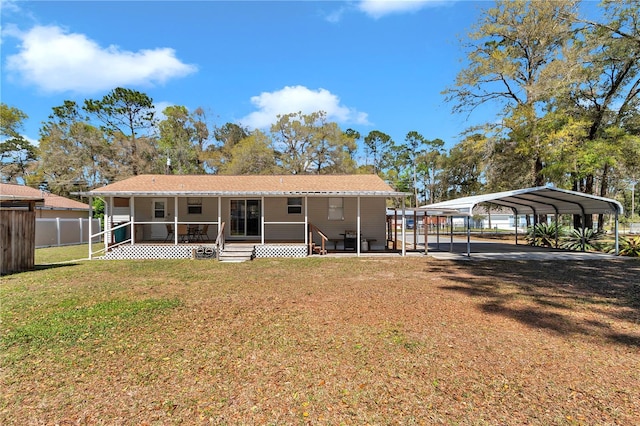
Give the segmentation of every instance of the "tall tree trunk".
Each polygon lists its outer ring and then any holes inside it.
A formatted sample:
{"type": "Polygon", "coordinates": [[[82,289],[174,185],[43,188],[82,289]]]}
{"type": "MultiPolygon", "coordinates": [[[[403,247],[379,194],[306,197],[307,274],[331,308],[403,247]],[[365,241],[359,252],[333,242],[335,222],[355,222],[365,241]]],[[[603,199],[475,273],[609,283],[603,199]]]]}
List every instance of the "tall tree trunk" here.
{"type": "MultiPolygon", "coordinates": [[[[573,215],[573,227],[574,229],[578,229],[582,228],[582,216],[580,215],[573,215]]],[[[572,190],[576,192],[580,192],[580,183],[579,179],[575,178],[573,180],[572,186],[572,190]]]]}
{"type": "MultiPolygon", "coordinates": [[[[594,176],[593,174],[589,174],[586,179],[584,191],[584,193],[588,194],[593,195],[594,191],[594,176]]],[[[585,219],[584,228],[593,228],[593,215],[589,214],[587,214],[586,216],[585,214],[585,219]]]]}
{"type": "MultiPolygon", "coordinates": [[[[609,165],[605,163],[603,170],[602,177],[602,181],[600,191],[600,197],[607,197],[608,187],[608,177],[609,165]]],[[[604,215],[599,213],[598,218],[598,229],[599,231],[604,229],[604,215]]]]}

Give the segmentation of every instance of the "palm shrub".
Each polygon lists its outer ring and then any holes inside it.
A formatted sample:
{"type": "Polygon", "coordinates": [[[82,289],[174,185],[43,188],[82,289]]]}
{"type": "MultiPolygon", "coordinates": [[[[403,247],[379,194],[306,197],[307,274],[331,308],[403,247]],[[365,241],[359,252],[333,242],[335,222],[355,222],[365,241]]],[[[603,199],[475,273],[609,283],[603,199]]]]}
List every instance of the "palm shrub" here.
{"type": "Polygon", "coordinates": [[[556,239],[556,229],[559,238],[566,234],[566,228],[565,228],[555,222],[549,223],[544,222],[535,224],[533,227],[530,227],[525,237],[529,244],[533,246],[548,247],[554,247],[556,239]]]}
{"type": "MultiPolygon", "coordinates": [[[[640,257],[640,235],[635,237],[620,237],[619,242],[619,254],[625,256],[636,257],[640,257]]],[[[611,253],[615,253],[615,245],[610,246],[608,251],[611,253]]]]}
{"type": "Polygon", "coordinates": [[[591,228],[579,228],[577,229],[573,229],[564,236],[561,244],[561,248],[577,251],[598,251],[602,249],[603,242],[602,240],[606,233],[602,231],[595,231],[591,228]]]}

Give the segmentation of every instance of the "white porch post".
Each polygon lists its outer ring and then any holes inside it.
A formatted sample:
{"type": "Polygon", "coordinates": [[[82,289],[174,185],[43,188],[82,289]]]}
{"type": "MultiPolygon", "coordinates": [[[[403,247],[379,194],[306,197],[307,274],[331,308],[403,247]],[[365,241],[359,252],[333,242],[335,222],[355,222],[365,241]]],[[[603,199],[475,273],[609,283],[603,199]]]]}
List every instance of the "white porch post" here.
{"type": "Polygon", "coordinates": [[[360,256],[361,250],[361,209],[360,196],[357,196],[357,240],[356,244],[357,252],[357,256],[360,256]]]}
{"type": "Polygon", "coordinates": [[[406,256],[406,246],[405,242],[406,234],[406,220],[405,215],[406,217],[405,205],[406,203],[405,196],[402,196],[402,233],[401,231],[402,237],[402,256],[406,256]]]}
{"type": "Polygon", "coordinates": [[[178,241],[179,237],[178,232],[178,224],[179,220],[178,215],[178,197],[174,195],[174,244],[178,246],[178,241]]]}
{"type": "Polygon", "coordinates": [[[218,230],[217,234],[219,234],[222,226],[222,214],[221,210],[222,206],[222,197],[220,196],[218,196],[218,219],[217,217],[218,225],[218,230]]]}
{"type": "Polygon", "coordinates": [[[132,196],[130,200],[131,226],[131,245],[135,245],[135,197],[132,196]]]}
{"type": "Polygon", "coordinates": [[[93,197],[89,195],[89,214],[88,233],[89,237],[88,246],[88,251],[89,249],[88,257],[90,261],[92,258],[92,233],[93,231],[92,226],[93,206],[92,208],[93,201],[93,197]]]}
{"type": "Polygon", "coordinates": [[[265,243],[265,206],[264,204],[265,198],[263,195],[261,198],[261,244],[264,245],[265,243]]]}
{"type": "Polygon", "coordinates": [[[308,198],[306,195],[304,198],[304,242],[305,246],[309,247],[308,233],[309,235],[308,228],[309,230],[308,215],[308,198]]]}
{"type": "Polygon", "coordinates": [[[113,197],[109,197],[108,200],[105,200],[105,230],[109,230],[104,235],[104,239],[105,253],[108,248],[112,236],[113,238],[111,228],[112,230],[113,212],[113,197]]]}

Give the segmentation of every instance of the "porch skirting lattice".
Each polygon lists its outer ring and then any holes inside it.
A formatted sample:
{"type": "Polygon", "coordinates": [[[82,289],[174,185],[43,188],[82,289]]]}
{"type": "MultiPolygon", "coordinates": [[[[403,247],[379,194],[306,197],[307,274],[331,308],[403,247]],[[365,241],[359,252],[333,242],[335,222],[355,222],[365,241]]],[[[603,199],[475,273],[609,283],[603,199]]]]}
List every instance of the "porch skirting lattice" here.
{"type": "Polygon", "coordinates": [[[308,249],[306,245],[282,245],[273,244],[269,245],[255,245],[255,258],[301,257],[306,257],[308,254],[308,249]]]}
{"type": "MultiPolygon", "coordinates": [[[[199,248],[205,246],[185,245],[150,245],[123,245],[108,252],[100,258],[108,260],[143,259],[190,259],[196,257],[196,252],[199,248]]],[[[212,250],[211,258],[215,259],[215,246],[206,246],[208,255],[212,250]]]]}

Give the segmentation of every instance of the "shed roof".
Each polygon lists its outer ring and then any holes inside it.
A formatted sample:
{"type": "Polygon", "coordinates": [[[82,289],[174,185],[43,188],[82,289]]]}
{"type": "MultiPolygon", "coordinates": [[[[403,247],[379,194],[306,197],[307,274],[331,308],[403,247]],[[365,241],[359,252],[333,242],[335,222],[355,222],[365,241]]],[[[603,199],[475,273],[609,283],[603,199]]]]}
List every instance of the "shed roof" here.
{"type": "Polygon", "coordinates": [[[544,186],[465,197],[428,205],[420,207],[428,210],[447,209],[453,209],[465,215],[472,215],[473,207],[481,203],[489,203],[515,209],[517,214],[608,214],[617,213],[622,215],[623,209],[622,204],[616,200],[548,186],[544,186]]]}
{"type": "Polygon", "coordinates": [[[232,175],[138,175],[82,194],[84,195],[101,196],[151,196],[155,195],[174,196],[192,195],[197,196],[221,196],[298,195],[352,195],[375,196],[402,196],[407,194],[394,190],[377,175],[232,175]]]}
{"type": "Polygon", "coordinates": [[[66,210],[89,211],[89,205],[81,202],[57,195],[53,194],[23,185],[0,183],[0,197],[4,200],[20,199],[25,200],[29,199],[44,200],[44,202],[36,206],[37,209],[53,210],[66,210]]]}

